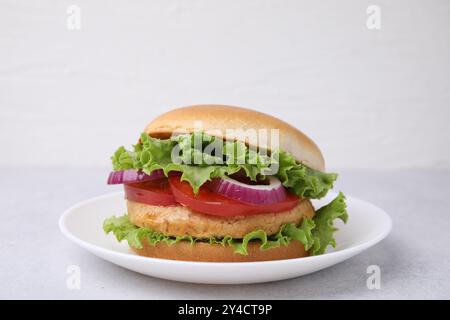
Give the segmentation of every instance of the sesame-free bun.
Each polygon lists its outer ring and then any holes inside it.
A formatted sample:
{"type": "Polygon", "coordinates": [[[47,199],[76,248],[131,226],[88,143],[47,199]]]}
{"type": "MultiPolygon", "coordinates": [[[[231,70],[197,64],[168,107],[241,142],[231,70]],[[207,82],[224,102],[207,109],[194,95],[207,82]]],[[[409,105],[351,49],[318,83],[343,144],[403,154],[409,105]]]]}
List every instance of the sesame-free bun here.
{"type": "Polygon", "coordinates": [[[143,241],[143,249],[132,248],[138,255],[148,257],[175,260],[202,262],[252,262],[261,261],[280,260],[304,257],[309,255],[303,245],[297,241],[293,241],[286,246],[282,245],[280,247],[264,250],[260,250],[260,242],[250,242],[247,247],[248,255],[236,254],[231,246],[223,246],[219,244],[212,244],[201,242],[197,242],[193,244],[187,241],[182,241],[171,245],[161,242],[155,245],[150,245],[147,241],[143,241]]]}
{"type": "Polygon", "coordinates": [[[299,130],[287,123],[275,117],[259,112],[245,108],[221,105],[195,105],[172,110],[161,115],[148,124],[144,131],[154,138],[168,138],[174,133],[180,132],[191,133],[198,129],[196,124],[201,123],[201,130],[211,135],[230,140],[238,140],[244,142],[240,136],[227,134],[225,130],[234,129],[240,129],[245,130],[252,129],[256,130],[265,129],[278,129],[280,139],[279,148],[284,151],[291,153],[298,161],[313,169],[324,171],[324,160],[321,152],[315,143],[299,130]],[[222,132],[219,136],[218,131],[222,132]]]}

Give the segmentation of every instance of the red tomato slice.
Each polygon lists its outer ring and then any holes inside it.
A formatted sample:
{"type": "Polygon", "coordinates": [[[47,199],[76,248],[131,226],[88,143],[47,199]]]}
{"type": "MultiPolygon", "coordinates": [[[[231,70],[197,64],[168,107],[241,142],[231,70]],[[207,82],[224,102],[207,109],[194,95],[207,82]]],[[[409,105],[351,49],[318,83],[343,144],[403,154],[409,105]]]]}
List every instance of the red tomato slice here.
{"type": "Polygon", "coordinates": [[[299,203],[299,198],[292,194],[288,193],[287,198],[282,202],[266,205],[260,205],[250,204],[230,199],[211,191],[205,186],[201,187],[198,195],[194,195],[193,191],[189,183],[184,181],[182,182],[179,175],[169,176],[169,183],[173,194],[175,198],[179,203],[199,212],[211,215],[220,216],[239,216],[252,215],[264,213],[274,213],[287,211],[295,207],[299,203]]]}
{"type": "Polygon", "coordinates": [[[168,179],[159,179],[161,180],[149,181],[140,183],[128,184],[124,184],[125,194],[125,198],[129,200],[155,206],[168,206],[179,205],[175,199],[172,193],[168,183],[168,179]]]}

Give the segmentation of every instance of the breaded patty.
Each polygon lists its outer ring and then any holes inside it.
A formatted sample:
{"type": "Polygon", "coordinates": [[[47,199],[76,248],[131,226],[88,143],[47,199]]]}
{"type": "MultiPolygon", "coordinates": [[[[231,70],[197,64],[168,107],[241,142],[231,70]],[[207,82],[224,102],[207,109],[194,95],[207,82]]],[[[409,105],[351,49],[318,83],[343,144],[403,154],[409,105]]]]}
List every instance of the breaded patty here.
{"type": "Polygon", "coordinates": [[[193,211],[187,207],[181,206],[162,207],[158,206],[153,206],[127,200],[128,213],[130,221],[137,226],[144,227],[172,236],[180,236],[189,235],[195,237],[202,238],[231,236],[234,238],[241,238],[250,232],[260,229],[264,230],[269,235],[277,234],[283,224],[292,223],[299,224],[305,216],[310,218],[314,216],[314,209],[311,203],[308,199],[302,199],[296,207],[288,211],[276,213],[259,214],[242,217],[221,217],[204,214],[193,211]]]}

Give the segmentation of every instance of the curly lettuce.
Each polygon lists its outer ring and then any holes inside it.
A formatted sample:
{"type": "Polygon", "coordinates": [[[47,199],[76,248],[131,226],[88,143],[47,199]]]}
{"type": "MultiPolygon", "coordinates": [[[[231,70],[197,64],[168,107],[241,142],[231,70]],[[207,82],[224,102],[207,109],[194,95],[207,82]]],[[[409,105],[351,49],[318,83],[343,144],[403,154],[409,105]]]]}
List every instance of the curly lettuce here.
{"type": "Polygon", "coordinates": [[[345,201],[345,196],[341,191],[336,198],[327,205],[322,207],[316,211],[314,218],[315,227],[312,230],[312,235],[314,238],[314,242],[311,251],[311,255],[318,255],[323,254],[330,245],[334,248],[336,246],[336,242],[332,234],[338,229],[334,227],[334,221],[339,218],[342,222],[347,223],[348,219],[347,207],[345,201]]]}
{"type": "Polygon", "coordinates": [[[316,255],[323,254],[329,246],[335,247],[336,243],[332,234],[337,230],[333,225],[334,219],[340,219],[346,223],[348,218],[346,210],[345,197],[341,192],[336,198],[327,205],[319,209],[313,219],[303,219],[302,223],[298,226],[292,223],[283,225],[277,234],[269,236],[264,230],[256,230],[247,234],[241,239],[236,239],[230,236],[226,236],[222,238],[213,237],[209,238],[197,238],[190,236],[181,236],[175,237],[163,234],[152,230],[148,228],[139,227],[131,223],[127,214],[120,217],[113,216],[104,221],[103,228],[106,233],[112,232],[119,241],[126,240],[131,247],[141,249],[143,246],[142,242],[146,241],[151,245],[155,245],[159,243],[165,243],[169,246],[181,241],[187,241],[193,244],[197,242],[203,242],[225,246],[232,246],[236,254],[248,255],[248,244],[257,240],[260,244],[260,250],[267,250],[282,246],[286,246],[293,241],[299,241],[311,255],[316,255]]]}
{"type": "Polygon", "coordinates": [[[332,187],[337,175],[333,173],[327,173],[314,170],[296,161],[291,154],[283,151],[276,151],[271,156],[263,155],[248,148],[244,143],[237,141],[223,141],[217,138],[202,133],[186,134],[175,136],[169,139],[157,139],[143,133],[138,144],[134,145],[132,151],[126,150],[123,146],[118,148],[111,158],[114,171],[130,169],[141,170],[148,174],[157,169],[162,169],[166,175],[173,171],[181,173],[181,180],[189,183],[196,195],[202,185],[214,178],[221,178],[242,171],[254,182],[258,176],[264,176],[274,164],[278,166],[276,175],[281,181],[285,187],[298,196],[313,199],[323,198],[332,187]],[[224,144],[223,154],[216,154],[212,152],[204,152],[216,143],[224,144]],[[178,150],[177,158],[179,161],[173,161],[172,152],[178,150]],[[200,138],[201,146],[196,145],[196,138],[200,138]]]}

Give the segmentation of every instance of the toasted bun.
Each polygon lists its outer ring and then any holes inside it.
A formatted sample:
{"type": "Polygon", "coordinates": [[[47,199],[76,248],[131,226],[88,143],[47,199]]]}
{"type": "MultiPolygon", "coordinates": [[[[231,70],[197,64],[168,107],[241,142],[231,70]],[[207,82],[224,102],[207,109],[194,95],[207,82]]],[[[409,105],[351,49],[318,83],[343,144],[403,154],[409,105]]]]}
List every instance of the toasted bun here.
{"type": "Polygon", "coordinates": [[[246,262],[265,261],[298,258],[307,256],[308,254],[303,245],[296,241],[292,241],[289,245],[276,248],[272,248],[267,250],[259,250],[260,242],[249,243],[248,248],[248,255],[243,255],[234,253],[234,249],[230,246],[223,246],[218,244],[210,245],[212,244],[198,242],[192,245],[188,242],[179,242],[172,245],[168,245],[164,243],[159,243],[153,246],[143,241],[143,249],[132,248],[138,255],[148,257],[176,260],[203,262],[246,262]]]}
{"type": "Polygon", "coordinates": [[[243,141],[241,137],[226,134],[226,129],[240,129],[244,130],[253,129],[257,130],[264,129],[279,129],[280,141],[279,149],[293,154],[297,161],[304,164],[310,168],[322,171],[324,170],[324,160],[321,152],[315,143],[299,130],[285,122],[272,116],[263,113],[248,109],[237,107],[221,105],[196,105],[173,110],[161,115],[154,120],[145,128],[145,132],[153,137],[160,138],[168,138],[175,132],[184,132],[191,133],[195,131],[195,123],[201,121],[201,130],[211,135],[230,140],[239,140],[246,143],[249,141],[243,141]],[[218,135],[217,130],[221,130],[222,134],[218,135]]]}

